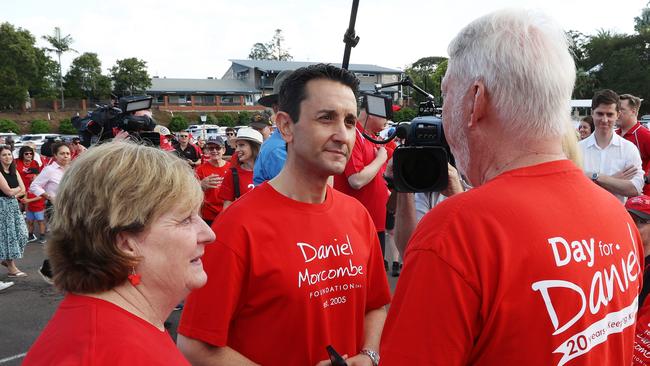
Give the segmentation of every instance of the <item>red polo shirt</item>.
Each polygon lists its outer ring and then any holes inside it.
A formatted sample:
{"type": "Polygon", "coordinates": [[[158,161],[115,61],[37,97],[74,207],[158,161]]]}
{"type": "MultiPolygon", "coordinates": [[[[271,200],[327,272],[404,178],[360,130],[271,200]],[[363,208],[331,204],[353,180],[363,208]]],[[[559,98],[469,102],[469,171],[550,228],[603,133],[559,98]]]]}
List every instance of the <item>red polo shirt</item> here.
{"type": "MultiPolygon", "coordinates": [[[[644,127],[637,121],[637,124],[630,129],[622,137],[636,145],[639,150],[642,161],[642,167],[646,175],[649,173],[650,165],[650,130],[644,127]]],[[[650,184],[645,184],[643,190],[643,194],[650,195],[650,184]]],[[[621,129],[617,129],[616,133],[621,136],[621,129]]]]}

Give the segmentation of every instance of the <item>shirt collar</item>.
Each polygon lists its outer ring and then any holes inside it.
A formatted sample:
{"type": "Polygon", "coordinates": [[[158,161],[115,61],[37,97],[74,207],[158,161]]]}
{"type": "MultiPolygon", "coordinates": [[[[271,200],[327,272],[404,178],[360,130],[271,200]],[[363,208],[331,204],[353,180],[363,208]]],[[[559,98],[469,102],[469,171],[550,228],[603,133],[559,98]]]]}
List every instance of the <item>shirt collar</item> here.
{"type": "MultiPolygon", "coordinates": [[[[589,147],[594,146],[599,148],[597,144],[595,136],[595,132],[585,139],[586,148],[587,147],[589,147]]],[[[608,147],[612,145],[615,146],[620,146],[621,144],[621,137],[617,134],[615,133],[614,132],[610,142],[607,146],[608,147]]]]}

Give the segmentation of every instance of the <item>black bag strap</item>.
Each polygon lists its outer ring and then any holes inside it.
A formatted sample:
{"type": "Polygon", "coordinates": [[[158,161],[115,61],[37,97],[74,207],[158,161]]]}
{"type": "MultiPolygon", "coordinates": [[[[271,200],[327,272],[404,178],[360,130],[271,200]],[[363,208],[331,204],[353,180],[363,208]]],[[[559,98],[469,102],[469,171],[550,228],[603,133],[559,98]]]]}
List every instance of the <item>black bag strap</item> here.
{"type": "Polygon", "coordinates": [[[235,200],[240,197],[239,177],[238,174],[237,169],[233,167],[231,170],[233,179],[234,191],[234,198],[235,200]]]}

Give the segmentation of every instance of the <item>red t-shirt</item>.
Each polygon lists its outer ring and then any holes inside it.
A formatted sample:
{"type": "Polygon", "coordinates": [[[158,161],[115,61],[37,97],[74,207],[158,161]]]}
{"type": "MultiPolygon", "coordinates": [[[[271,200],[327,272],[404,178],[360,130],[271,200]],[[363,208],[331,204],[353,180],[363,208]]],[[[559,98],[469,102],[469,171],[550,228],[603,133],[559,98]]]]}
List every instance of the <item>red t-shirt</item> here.
{"type": "MultiPolygon", "coordinates": [[[[27,199],[37,197],[32,193],[28,190],[33,180],[38,175],[33,173],[29,170],[34,169],[40,173],[41,169],[40,165],[34,160],[33,160],[27,165],[20,159],[16,159],[16,167],[27,190],[27,199]]],[[[31,212],[40,212],[45,210],[45,198],[40,199],[27,204],[27,210],[31,212]]]]}
{"type": "Polygon", "coordinates": [[[146,321],[109,302],[91,297],[67,294],[54,315],[29,351],[23,363],[24,366],[39,365],[189,365],[175,345],[170,335],[165,331],[161,331],[146,321]]]}
{"type": "Polygon", "coordinates": [[[199,180],[201,180],[213,174],[217,176],[218,180],[217,184],[217,188],[208,189],[204,191],[204,202],[201,211],[202,217],[207,220],[213,220],[220,213],[223,208],[223,200],[218,197],[220,187],[227,172],[230,168],[230,162],[225,162],[224,166],[220,167],[216,166],[209,162],[205,162],[196,168],[196,174],[199,180]]]}
{"type": "MultiPolygon", "coordinates": [[[[646,175],[650,173],[650,130],[644,127],[638,122],[622,137],[636,145],[639,150],[642,161],[642,167],[646,175]]],[[[643,194],[650,195],[650,184],[645,184],[643,188],[643,194]]],[[[621,129],[617,129],[616,133],[621,136],[621,129]]]]}
{"type": "Polygon", "coordinates": [[[571,365],[630,365],[632,361],[637,297],[642,284],[642,241],[631,217],[615,197],[586,178],[583,172],[566,159],[508,171],[481,186],[443,201],[422,219],[408,245],[404,266],[383,332],[381,346],[382,365],[571,365]]]}
{"type": "Polygon", "coordinates": [[[353,189],[348,182],[348,178],[352,175],[360,172],[375,159],[377,148],[375,144],[365,138],[361,133],[362,129],[361,125],[357,121],[356,141],[349,160],[346,166],[344,173],[334,176],[334,188],[342,192],[359,200],[369,212],[375,224],[376,231],[380,232],[385,230],[386,212],[386,205],[388,201],[389,193],[383,174],[385,170],[386,164],[384,164],[375,177],[366,185],[358,190],[353,189]]]}
{"type": "Polygon", "coordinates": [[[312,365],[329,358],[325,347],[330,344],[341,354],[356,355],[362,349],[364,338],[364,317],[367,312],[381,307],[391,301],[379,244],[373,222],[363,207],[355,200],[328,187],[326,200],[321,204],[302,203],[283,196],[265,182],[239,200],[218,216],[212,226],[217,236],[216,242],[207,246],[202,260],[209,279],[207,285],[191,293],[186,301],[179,328],[180,334],[217,346],[228,346],[255,362],[264,365],[312,365]]]}
{"type": "Polygon", "coordinates": [[[646,297],[646,300],[638,312],[636,330],[636,335],[635,339],[633,361],[632,365],[637,366],[650,366],[650,300],[649,302],[650,297],[646,297]]]}
{"type": "MultiPolygon", "coordinates": [[[[224,178],[223,183],[218,193],[218,197],[224,201],[235,201],[234,181],[231,169],[228,169],[224,178]]],[[[255,187],[253,183],[253,171],[245,170],[240,167],[236,167],[238,174],[240,193],[240,197],[251,190],[255,187]]]]}

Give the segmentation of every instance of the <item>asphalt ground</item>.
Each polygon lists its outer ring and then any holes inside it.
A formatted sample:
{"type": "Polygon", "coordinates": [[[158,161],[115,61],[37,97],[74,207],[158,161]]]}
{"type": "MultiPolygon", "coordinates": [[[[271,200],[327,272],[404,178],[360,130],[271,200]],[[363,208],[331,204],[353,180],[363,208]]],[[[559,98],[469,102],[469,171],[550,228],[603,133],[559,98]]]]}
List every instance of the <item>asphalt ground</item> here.
{"type": "MultiPolygon", "coordinates": [[[[52,286],[43,281],[37,271],[45,258],[44,245],[37,243],[29,243],[25,249],[23,258],[16,261],[18,268],[29,276],[10,280],[7,276],[6,268],[0,266],[0,281],[14,281],[14,286],[0,292],[0,366],[9,366],[20,365],[26,353],[44,328],[63,298],[62,294],[52,286]]],[[[174,311],[168,319],[170,333],[175,340],[176,330],[180,316],[181,311],[174,311]]],[[[397,278],[388,276],[392,293],[396,285],[397,278]]]]}

